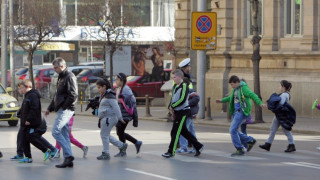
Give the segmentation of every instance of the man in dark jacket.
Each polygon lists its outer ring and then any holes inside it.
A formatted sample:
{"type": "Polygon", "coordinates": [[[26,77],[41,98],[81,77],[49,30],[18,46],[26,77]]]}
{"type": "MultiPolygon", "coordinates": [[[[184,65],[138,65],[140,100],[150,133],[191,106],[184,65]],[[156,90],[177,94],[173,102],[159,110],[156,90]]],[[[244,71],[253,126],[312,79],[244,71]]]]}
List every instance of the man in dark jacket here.
{"type": "Polygon", "coordinates": [[[57,117],[54,124],[52,131],[52,135],[61,146],[63,150],[64,161],[61,165],[56,165],[57,168],[73,167],[73,162],[74,158],[72,152],[69,135],[69,122],[74,113],[76,100],[78,95],[78,90],[76,78],[72,72],[67,69],[65,60],[61,57],[57,57],[52,63],[55,71],[58,75],[59,73],[57,84],[57,89],[53,99],[48,108],[45,114],[46,115],[53,111],[57,112],[57,117]]]}

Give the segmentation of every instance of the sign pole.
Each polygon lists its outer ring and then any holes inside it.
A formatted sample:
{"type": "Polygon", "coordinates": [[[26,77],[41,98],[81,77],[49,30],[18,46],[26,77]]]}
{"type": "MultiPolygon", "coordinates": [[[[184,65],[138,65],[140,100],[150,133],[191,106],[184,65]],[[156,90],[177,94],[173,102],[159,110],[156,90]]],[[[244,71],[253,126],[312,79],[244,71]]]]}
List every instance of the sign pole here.
{"type": "MultiPolygon", "coordinates": [[[[200,119],[204,119],[205,117],[205,68],[206,54],[204,50],[198,50],[197,53],[197,91],[200,97],[199,107],[198,118],[200,119]]],[[[198,12],[204,12],[205,10],[206,4],[206,0],[198,0],[198,12]]]]}
{"type": "Polygon", "coordinates": [[[1,11],[1,72],[2,70],[1,79],[2,84],[6,89],[7,85],[7,6],[8,8],[7,0],[2,0],[1,11]]]}

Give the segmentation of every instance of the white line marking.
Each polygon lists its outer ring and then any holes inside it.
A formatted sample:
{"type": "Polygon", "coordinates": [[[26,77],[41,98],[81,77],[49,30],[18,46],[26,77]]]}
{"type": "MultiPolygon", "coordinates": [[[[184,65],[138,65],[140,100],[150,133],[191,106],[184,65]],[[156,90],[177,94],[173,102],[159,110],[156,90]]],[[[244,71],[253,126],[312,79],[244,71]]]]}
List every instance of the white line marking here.
{"type": "Polygon", "coordinates": [[[141,174],[142,174],[155,177],[168,180],[177,180],[175,179],[174,179],[167,177],[162,176],[154,174],[141,171],[128,168],[125,169],[125,170],[138,173],[141,174]]]}
{"type": "Polygon", "coordinates": [[[309,163],[305,162],[298,162],[298,163],[307,165],[319,167],[320,169],[320,165],[316,164],[309,163]]]}
{"type": "Polygon", "coordinates": [[[300,158],[300,160],[305,159],[303,160],[308,159],[313,159],[313,157],[309,156],[299,155],[299,153],[282,153],[272,152],[268,152],[252,151],[259,154],[267,155],[268,156],[272,156],[284,158],[287,158],[299,160],[300,158]]]}
{"type": "Polygon", "coordinates": [[[296,163],[286,162],[282,162],[282,164],[292,165],[297,166],[307,167],[316,169],[320,169],[320,166],[315,164],[305,163],[301,162],[303,163],[300,162],[296,163]]]}

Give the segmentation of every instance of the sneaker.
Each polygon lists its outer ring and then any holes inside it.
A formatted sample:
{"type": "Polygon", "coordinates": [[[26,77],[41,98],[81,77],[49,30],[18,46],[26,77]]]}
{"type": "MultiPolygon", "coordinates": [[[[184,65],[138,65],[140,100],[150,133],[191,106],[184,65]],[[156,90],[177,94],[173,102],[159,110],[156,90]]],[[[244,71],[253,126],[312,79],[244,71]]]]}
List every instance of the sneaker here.
{"type": "Polygon", "coordinates": [[[26,157],[21,159],[20,158],[19,163],[32,163],[33,159],[32,161],[32,158],[31,158],[26,157]]]}
{"type": "Polygon", "coordinates": [[[43,159],[45,162],[48,158],[49,160],[49,158],[51,154],[51,150],[49,148],[44,154],[43,159]]]}
{"type": "Polygon", "coordinates": [[[123,146],[119,148],[120,152],[113,157],[125,157],[126,155],[126,150],[128,146],[128,144],[127,143],[123,143],[123,146]]]}
{"type": "Polygon", "coordinates": [[[247,152],[249,152],[256,143],[256,141],[257,140],[253,139],[246,144],[248,145],[247,152]]]}
{"type": "Polygon", "coordinates": [[[118,149],[122,152],[126,152],[126,150],[128,146],[128,144],[127,143],[123,143],[123,146],[120,148],[118,149]]]}
{"type": "Polygon", "coordinates": [[[11,158],[10,159],[14,161],[20,160],[24,158],[22,154],[22,157],[21,155],[17,155],[11,158]]]}
{"type": "Polygon", "coordinates": [[[140,150],[142,143],[142,141],[137,141],[135,144],[136,150],[137,155],[138,154],[140,150]]]}
{"type": "Polygon", "coordinates": [[[202,147],[198,150],[196,150],[196,152],[194,156],[197,156],[195,157],[199,156],[205,147],[203,144],[202,147]]]}
{"type": "Polygon", "coordinates": [[[245,155],[245,153],[243,149],[238,149],[233,153],[231,155],[232,157],[237,156],[241,156],[245,155]]]}
{"type": "Polygon", "coordinates": [[[81,148],[83,151],[83,158],[85,158],[88,152],[88,146],[84,146],[81,148]]]}
{"type": "Polygon", "coordinates": [[[56,150],[52,151],[51,152],[49,159],[59,158],[60,156],[59,151],[60,150],[56,148],[54,149],[56,150]]]}
{"type": "Polygon", "coordinates": [[[173,157],[172,153],[166,152],[167,153],[163,153],[162,156],[166,158],[170,158],[173,157]]]}
{"type": "Polygon", "coordinates": [[[96,158],[99,160],[110,160],[110,155],[108,153],[102,152],[102,154],[96,158]]]}
{"type": "Polygon", "coordinates": [[[126,152],[124,152],[120,151],[120,152],[113,156],[116,157],[125,157],[126,156],[126,152]]]}
{"type": "Polygon", "coordinates": [[[175,152],[180,153],[188,152],[187,148],[183,148],[181,147],[175,152]]]}
{"type": "Polygon", "coordinates": [[[192,148],[194,149],[192,149],[189,151],[188,152],[189,154],[193,154],[196,153],[196,149],[192,148]]]}

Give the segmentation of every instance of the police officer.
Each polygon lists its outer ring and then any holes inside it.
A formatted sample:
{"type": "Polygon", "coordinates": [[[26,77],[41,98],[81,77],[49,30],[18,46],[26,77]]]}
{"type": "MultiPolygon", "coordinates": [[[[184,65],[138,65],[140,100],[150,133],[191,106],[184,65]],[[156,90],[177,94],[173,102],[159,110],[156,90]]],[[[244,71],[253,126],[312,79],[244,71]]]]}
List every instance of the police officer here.
{"type": "Polygon", "coordinates": [[[190,83],[188,87],[190,88],[188,89],[193,89],[193,86],[190,73],[191,68],[190,59],[191,58],[187,58],[185,59],[179,63],[179,68],[183,71],[184,75],[184,77],[187,77],[189,79],[190,83]]]}

